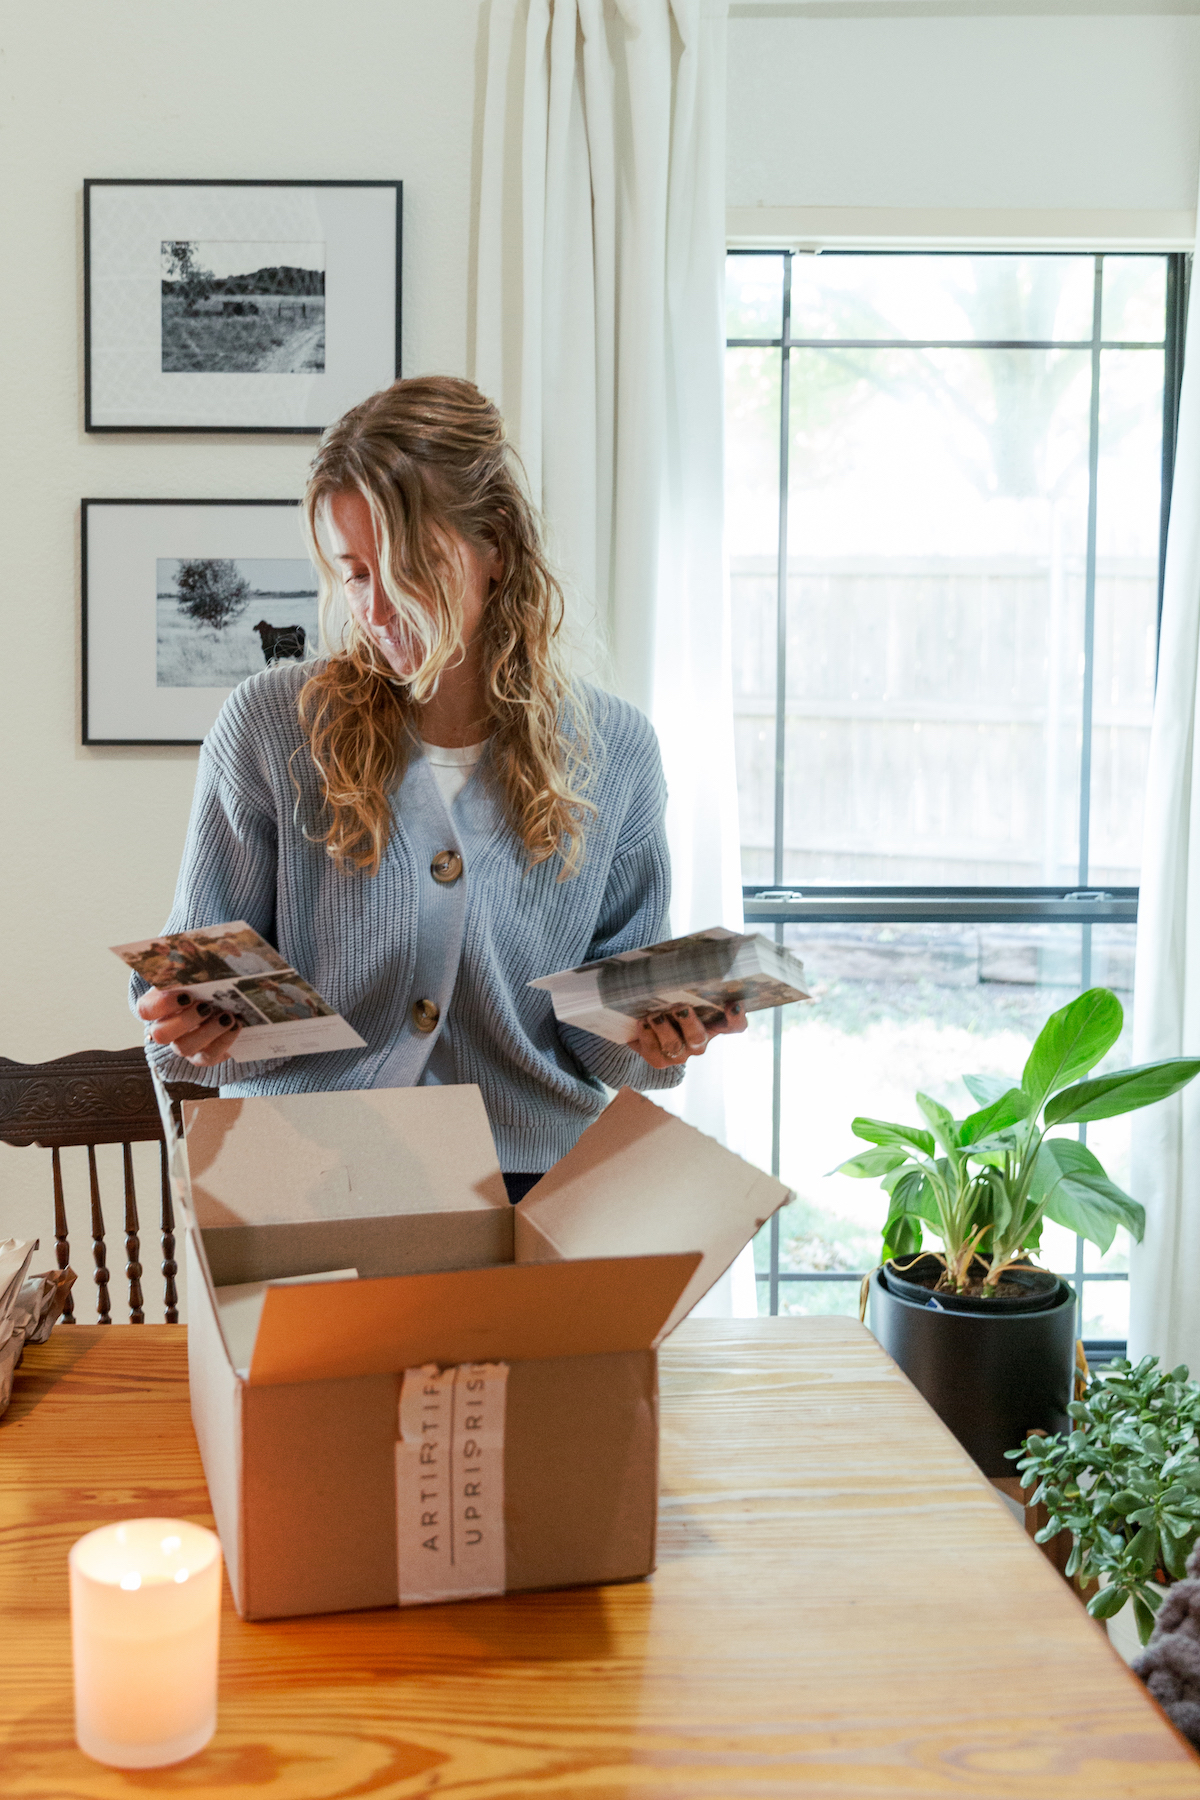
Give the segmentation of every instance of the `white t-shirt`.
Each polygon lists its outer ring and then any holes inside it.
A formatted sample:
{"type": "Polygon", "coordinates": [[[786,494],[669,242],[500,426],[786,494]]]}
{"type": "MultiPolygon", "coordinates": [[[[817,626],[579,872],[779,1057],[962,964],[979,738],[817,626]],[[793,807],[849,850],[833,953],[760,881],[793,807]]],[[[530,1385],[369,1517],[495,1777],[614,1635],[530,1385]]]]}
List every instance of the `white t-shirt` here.
{"type": "Polygon", "coordinates": [[[475,765],[481,758],[487,741],[460,748],[452,748],[433,745],[421,740],[423,753],[429,764],[444,805],[449,813],[455,799],[467,782],[475,765]]]}
{"type": "MultiPolygon", "coordinates": [[[[486,741],[462,748],[451,748],[433,745],[421,740],[422,748],[448,814],[455,799],[465,785],[486,747],[486,741]]],[[[458,1079],[450,1046],[448,1023],[443,1023],[443,1028],[433,1046],[419,1085],[454,1084],[458,1079]]]]}

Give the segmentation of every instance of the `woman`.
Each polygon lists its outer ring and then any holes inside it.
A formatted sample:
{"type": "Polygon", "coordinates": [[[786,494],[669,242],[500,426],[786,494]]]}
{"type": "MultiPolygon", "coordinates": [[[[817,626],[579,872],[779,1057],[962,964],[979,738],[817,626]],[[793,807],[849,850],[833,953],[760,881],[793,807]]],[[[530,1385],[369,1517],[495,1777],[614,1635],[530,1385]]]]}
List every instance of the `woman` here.
{"type": "MultiPolygon", "coordinates": [[[[513,1197],[564,1154],[606,1103],[602,1084],[670,1088],[712,1035],[689,1010],[641,1022],[634,1050],[556,1023],[548,995],[527,985],[535,976],[650,944],[665,934],[669,895],[663,781],[654,731],[632,706],[567,679],[556,647],[563,607],[495,408],[467,381],[420,377],[374,395],[327,431],[313,464],[303,510],[327,620],[340,594],[347,605],[340,650],[313,666],[287,662],[245,681],[228,700],[202,749],[191,824],[168,932],[244,918],[352,1023],[368,1047],[258,1063],[229,1063],[238,1028],[233,1016],[134,984],[152,1058],[164,1078],[219,1083],[227,1095],[460,1082],[479,1084],[513,1197]]],[[[741,1008],[732,1005],[718,1031],[745,1029],[741,1008]]]]}

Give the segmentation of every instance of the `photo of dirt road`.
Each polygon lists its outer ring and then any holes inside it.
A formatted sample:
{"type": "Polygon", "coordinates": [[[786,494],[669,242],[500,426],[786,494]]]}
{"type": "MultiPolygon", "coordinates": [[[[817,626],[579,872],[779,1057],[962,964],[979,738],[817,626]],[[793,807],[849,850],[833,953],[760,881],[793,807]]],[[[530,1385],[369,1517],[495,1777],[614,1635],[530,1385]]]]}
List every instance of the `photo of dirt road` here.
{"type": "Polygon", "coordinates": [[[319,373],[325,370],[325,246],[319,243],[174,240],[162,242],[162,372],[167,373],[319,373]]]}

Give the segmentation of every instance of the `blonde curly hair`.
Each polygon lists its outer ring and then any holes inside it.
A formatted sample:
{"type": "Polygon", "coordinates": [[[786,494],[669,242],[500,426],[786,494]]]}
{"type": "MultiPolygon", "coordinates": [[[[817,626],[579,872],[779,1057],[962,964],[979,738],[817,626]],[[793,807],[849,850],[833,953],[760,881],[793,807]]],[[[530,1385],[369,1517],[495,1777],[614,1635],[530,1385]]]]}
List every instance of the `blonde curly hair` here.
{"type": "Polygon", "coordinates": [[[561,880],[577,872],[583,858],[585,819],[595,811],[586,794],[590,745],[586,702],[567,674],[558,644],[563,618],[563,592],[543,553],[535,512],[523,490],[499,412],[472,383],[447,376],[399,380],[354,408],[325,432],[312,466],[302,507],[306,530],[320,582],[322,618],[328,643],[340,635],[340,646],[320,662],[300,693],[300,717],[323,790],[325,818],[317,837],[339,867],[377,874],[392,828],[391,797],[402,780],[417,733],[418,710],[435,693],[440,674],[462,654],[462,565],[451,549],[458,537],[482,552],[498,550],[501,573],[486,603],[480,629],[490,709],[491,759],[510,825],[525,846],[532,866],[559,855],[561,880]],[[337,628],[341,583],[321,536],[322,513],[332,496],[352,493],[365,498],[374,523],[381,579],[388,599],[422,655],[410,676],[397,677],[353,612],[337,628]]]}

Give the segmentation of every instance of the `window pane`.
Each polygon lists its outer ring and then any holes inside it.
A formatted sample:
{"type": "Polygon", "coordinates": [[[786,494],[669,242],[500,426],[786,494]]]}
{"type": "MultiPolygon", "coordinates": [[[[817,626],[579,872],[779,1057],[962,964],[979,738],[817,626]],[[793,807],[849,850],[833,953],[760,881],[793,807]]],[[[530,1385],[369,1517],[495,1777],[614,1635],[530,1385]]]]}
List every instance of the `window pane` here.
{"type": "Polygon", "coordinates": [[[793,338],[912,339],[921,340],[1080,341],[1092,338],[1094,258],[1077,256],[919,255],[853,255],[826,252],[817,257],[797,256],[793,262],[791,329],[793,338]]]}
{"type": "MultiPolygon", "coordinates": [[[[861,1146],[849,1128],[856,1114],[922,1124],[914,1096],[918,1089],[941,1099],[959,1119],[975,1106],[960,1081],[963,1073],[1019,1075],[1044,1019],[1076,996],[1083,973],[1083,929],[1080,925],[940,924],[787,926],[784,940],[804,961],[816,1004],[784,1009],[780,1176],[798,1196],[780,1215],[781,1270],[865,1270],[876,1263],[887,1202],[877,1182],[828,1174],[861,1146]]],[[[742,1135],[732,1146],[762,1167],[770,1162],[771,1020],[756,1013],[735,1057],[727,1060],[728,1118],[742,1135]]],[[[1091,981],[1114,987],[1126,1010],[1125,1030],[1099,1070],[1127,1065],[1131,1058],[1134,925],[1091,926],[1091,981]]],[[[1088,1142],[1115,1183],[1128,1187],[1128,1118],[1089,1126],[1088,1142]]],[[[1088,1336],[1121,1337],[1125,1284],[1085,1285],[1088,1336]]],[[[781,1285],[781,1310],[850,1309],[851,1283],[781,1285]]],[[[1069,1276],[1075,1269],[1075,1238],[1059,1226],[1046,1224],[1040,1260],[1069,1276]]],[[[1127,1246],[1119,1239],[1105,1257],[1088,1257],[1087,1268],[1116,1271],[1126,1266],[1127,1246]]],[[[760,1268],[767,1268],[769,1227],[755,1243],[760,1268]]],[[[760,1307],[767,1307],[766,1284],[760,1284],[760,1307]]]]}
{"type": "Polygon", "coordinates": [[[785,880],[850,879],[892,883],[1050,883],[1076,879],[1090,358],[1084,351],[793,351],[788,613],[788,715],[785,880]]]}
{"type": "Polygon", "coordinates": [[[1145,787],[1156,668],[1163,357],[1153,351],[1102,351],[1094,653],[1089,882],[1108,885],[1136,884],[1139,878],[1145,787]]]}
{"type": "Polygon", "coordinates": [[[726,258],[726,335],[730,338],[779,338],[781,334],[784,269],[783,256],[734,254],[726,258]]]}
{"type": "MultiPolygon", "coordinates": [[[[1100,1066],[1100,1072],[1133,1064],[1133,990],[1136,926],[1103,925],[1092,928],[1091,983],[1113,988],[1125,1007],[1124,1029],[1119,1040],[1100,1066]]],[[[1129,1292],[1127,1280],[1084,1284],[1083,1335],[1088,1338],[1125,1339],[1128,1330],[1129,1292]]],[[[1130,1164],[1132,1121],[1130,1114],[1089,1124],[1086,1135],[1088,1146],[1100,1160],[1111,1179],[1126,1192],[1131,1191],[1130,1164]]],[[[1129,1274],[1129,1235],[1119,1229],[1109,1250],[1102,1254],[1097,1246],[1083,1244],[1084,1271],[1129,1274]]]]}
{"type": "Polygon", "coordinates": [[[1121,256],[1105,255],[1103,269],[1102,338],[1107,341],[1117,340],[1162,343],[1165,337],[1166,261],[1162,256],[1121,256]]]}
{"type": "Polygon", "coordinates": [[[730,552],[732,615],[736,622],[732,643],[735,725],[744,882],[764,882],[773,879],[777,574],[779,512],[780,350],[734,349],[726,353],[726,534],[730,552]]]}
{"type": "Polygon", "coordinates": [[[726,439],[726,541],[735,570],[744,557],[769,557],[773,566],[778,550],[781,368],[781,352],[777,349],[738,348],[726,351],[725,429],[726,439]]]}
{"type": "MultiPolygon", "coordinates": [[[[780,350],[731,352],[728,474],[738,758],[746,881],[774,880],[776,803],[783,804],[782,879],[788,884],[1135,884],[1155,668],[1167,259],[1162,256],[731,255],[729,335],[778,335],[785,282],[790,281],[790,369],[785,770],[775,768],[780,350]],[[1085,671],[1089,433],[1097,272],[1103,280],[1093,639],[1085,671]],[[1092,685],[1092,734],[1082,743],[1085,673],[1092,685]],[[1080,814],[1088,822],[1088,867],[1080,869],[1080,814]]],[[[957,1076],[1007,1035],[1019,1066],[1044,1016],[1087,984],[1131,995],[1133,927],[862,925],[787,931],[829,969],[822,1006],[754,1017],[730,1070],[739,1151],[764,1167],[771,1161],[774,1024],[782,1024],[782,1171],[801,1197],[782,1217],[779,1310],[854,1312],[857,1270],[874,1261],[884,1200],[860,1211],[872,1186],[823,1176],[854,1144],[825,1144],[831,1119],[865,1110],[915,1117],[913,1089],[923,1082],[962,1112],[957,1076]],[[904,1092],[888,1093],[895,1068],[904,1092]]],[[[1106,1253],[1048,1222],[1042,1259],[1082,1283],[1085,1335],[1120,1340],[1127,1329],[1129,1240],[1119,1232],[1106,1253]]],[[[1129,1122],[1092,1125],[1089,1140],[1116,1182],[1127,1187],[1129,1122]]],[[[755,1249],[767,1273],[768,1231],[755,1249]]],[[[1108,1063],[1131,1059],[1124,1040],[1108,1063]]]]}

